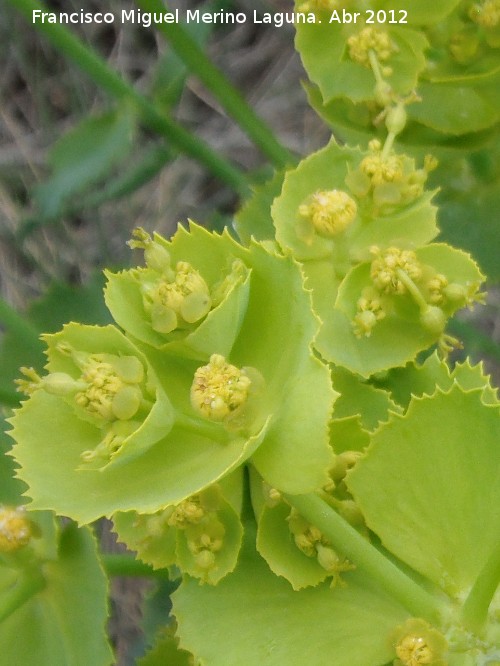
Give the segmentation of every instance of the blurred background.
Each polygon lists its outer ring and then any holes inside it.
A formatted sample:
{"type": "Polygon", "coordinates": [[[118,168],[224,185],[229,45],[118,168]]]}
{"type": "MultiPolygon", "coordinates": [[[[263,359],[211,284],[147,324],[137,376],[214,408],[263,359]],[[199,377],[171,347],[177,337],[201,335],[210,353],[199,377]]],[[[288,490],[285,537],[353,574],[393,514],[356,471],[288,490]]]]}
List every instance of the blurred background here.
{"type": "MultiPolygon", "coordinates": [[[[176,155],[165,140],[133,120],[106,124],[105,115],[117,107],[115,101],[50,44],[18,13],[7,7],[0,17],[0,59],[2,64],[0,134],[0,237],[2,295],[15,307],[25,307],[27,300],[41,294],[53,279],[78,284],[86,282],[97,268],[129,262],[129,252],[124,244],[137,224],[169,235],[178,222],[189,218],[214,226],[222,226],[238,204],[238,196],[194,160],[176,155]],[[79,145],[62,158],[64,168],[54,169],[53,143],[91,118],[103,119],[92,164],[78,166],[79,145]],[[132,174],[142,164],[144,172],[132,174]]],[[[98,52],[112,68],[154,102],[156,106],[244,171],[263,168],[267,162],[196,77],[189,74],[158,31],[117,21],[111,25],[93,24],[70,26],[75,35],[98,52]]],[[[276,134],[281,143],[300,156],[322,146],[330,136],[327,129],[308,106],[300,82],[303,72],[293,45],[293,25],[280,28],[248,22],[242,25],[191,25],[191,33],[276,134]]],[[[132,3],[109,0],[103,2],[62,0],[46,4],[51,11],[110,11],[119,16],[121,9],[135,7],[132,3]]],[[[259,2],[205,3],[181,1],[175,7],[243,11],[259,6],[271,12],[290,7],[291,2],[259,2]]]]}

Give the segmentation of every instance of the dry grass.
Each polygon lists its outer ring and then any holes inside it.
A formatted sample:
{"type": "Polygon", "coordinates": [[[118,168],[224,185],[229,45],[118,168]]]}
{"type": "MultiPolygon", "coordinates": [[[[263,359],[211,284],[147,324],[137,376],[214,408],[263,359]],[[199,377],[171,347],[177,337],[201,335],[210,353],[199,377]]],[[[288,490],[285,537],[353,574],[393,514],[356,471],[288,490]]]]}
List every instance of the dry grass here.
{"type": "MultiPolygon", "coordinates": [[[[1,292],[10,303],[21,308],[28,299],[41,292],[50,278],[82,282],[94,268],[129,261],[125,243],[133,227],[139,225],[169,234],[178,222],[189,218],[206,223],[215,209],[229,215],[237,204],[235,196],[191,160],[182,157],[162,170],[157,177],[126,200],[110,203],[95,210],[84,210],[53,225],[45,225],[21,243],[14,236],[25,218],[33,213],[32,193],[35,186],[47,177],[46,154],[53,142],[82,119],[105,108],[110,102],[74,65],[69,64],[11,10],[3,12],[0,28],[0,57],[2,64],[0,127],[0,228],[1,292]]],[[[302,69],[293,47],[293,31],[290,26],[279,29],[248,23],[237,27],[220,25],[209,41],[209,53],[288,148],[302,155],[326,143],[329,134],[307,105],[300,83],[302,69]]],[[[150,30],[116,22],[111,26],[88,25],[76,27],[80,36],[99,51],[112,67],[146,93],[150,90],[157,62],[167,45],[150,30]]],[[[194,77],[189,77],[174,116],[218,151],[245,169],[253,169],[265,163],[260,154],[194,77]]],[[[87,0],[84,9],[99,11],[127,8],[127,2],[87,0]]],[[[51,5],[67,11],[82,5],[70,0],[62,0],[51,5]]],[[[266,10],[275,11],[291,6],[289,2],[260,3],[266,10]]],[[[243,1],[234,3],[236,11],[255,4],[243,1]]],[[[201,3],[182,1],[175,5],[193,8],[201,3]]],[[[151,141],[152,137],[144,132],[143,142],[151,141]]]]}

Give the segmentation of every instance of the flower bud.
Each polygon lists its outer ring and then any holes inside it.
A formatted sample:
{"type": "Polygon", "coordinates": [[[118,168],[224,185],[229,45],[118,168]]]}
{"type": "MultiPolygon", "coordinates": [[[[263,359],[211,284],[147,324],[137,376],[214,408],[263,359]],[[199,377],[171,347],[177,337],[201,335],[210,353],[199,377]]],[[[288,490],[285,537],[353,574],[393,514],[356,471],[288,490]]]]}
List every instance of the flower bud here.
{"type": "Polygon", "coordinates": [[[397,105],[390,108],[387,114],[385,122],[387,130],[392,134],[396,135],[402,132],[406,125],[407,119],[407,114],[403,104],[399,102],[397,105]]]}
{"type": "Polygon", "coordinates": [[[32,537],[36,535],[34,529],[34,524],[26,516],[26,511],[24,506],[12,507],[0,505],[0,553],[9,553],[17,551],[27,545],[32,537]]]}
{"type": "Polygon", "coordinates": [[[447,318],[442,309],[436,306],[429,306],[420,314],[420,322],[424,328],[435,335],[439,335],[443,332],[446,325],[447,318]]]}

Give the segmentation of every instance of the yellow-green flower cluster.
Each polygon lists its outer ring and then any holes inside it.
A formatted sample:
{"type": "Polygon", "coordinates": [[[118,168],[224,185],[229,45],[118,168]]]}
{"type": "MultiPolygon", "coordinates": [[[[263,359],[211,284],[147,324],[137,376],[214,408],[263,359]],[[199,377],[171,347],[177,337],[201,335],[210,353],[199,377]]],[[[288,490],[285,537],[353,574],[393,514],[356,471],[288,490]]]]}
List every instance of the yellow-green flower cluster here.
{"type": "Polygon", "coordinates": [[[370,287],[364,289],[361,297],[357,302],[357,312],[353,320],[353,329],[356,336],[360,337],[364,336],[369,337],[376,323],[386,316],[383,303],[381,298],[377,291],[370,287]]]}
{"type": "Polygon", "coordinates": [[[345,180],[352,193],[359,197],[371,196],[377,206],[393,206],[410,203],[422,195],[428,175],[437,165],[437,161],[430,155],[425,158],[423,168],[416,169],[414,160],[403,154],[398,154],[393,151],[385,152],[380,141],[375,139],[369,143],[369,152],[361,161],[358,168],[350,172],[345,180]]]}
{"type": "Polygon", "coordinates": [[[484,2],[475,4],[470,10],[469,15],[472,20],[482,27],[487,29],[490,28],[496,28],[500,23],[500,0],[485,0],[484,2]]]}
{"type": "Polygon", "coordinates": [[[444,658],[447,648],[447,642],[442,634],[420,619],[412,618],[403,625],[397,628],[394,637],[395,650],[397,657],[394,662],[394,666],[446,666],[447,662],[444,658]]]}
{"type": "Polygon", "coordinates": [[[299,208],[300,215],[310,220],[315,231],[321,236],[328,238],[335,237],[347,229],[355,219],[357,212],[357,204],[346,192],[336,189],[327,191],[318,191],[313,194],[306,203],[302,204],[299,208]]]}
{"type": "Polygon", "coordinates": [[[414,252],[410,250],[403,250],[393,247],[381,252],[375,246],[371,251],[376,255],[371,264],[370,275],[374,285],[381,293],[390,294],[397,294],[401,295],[407,293],[407,285],[404,279],[404,273],[414,281],[419,281],[422,276],[422,268],[414,252]]]}
{"type": "Polygon", "coordinates": [[[24,506],[19,506],[15,507],[0,505],[0,553],[12,553],[17,551],[27,545],[33,536],[35,536],[34,525],[28,517],[24,506]]]}
{"type": "Polygon", "coordinates": [[[167,334],[177,329],[182,329],[198,322],[206,316],[213,306],[209,288],[201,275],[192,265],[185,261],[179,261],[172,267],[169,251],[166,248],[151,238],[149,234],[138,227],[133,234],[133,238],[129,243],[130,247],[144,249],[146,265],[151,272],[147,273],[139,269],[135,272],[141,280],[141,290],[144,308],[151,319],[152,328],[159,333],[167,334]]]}
{"type": "Polygon", "coordinates": [[[373,52],[379,61],[383,62],[388,60],[392,54],[396,52],[397,48],[391,40],[389,34],[384,30],[372,27],[366,27],[357,34],[351,35],[347,42],[351,59],[367,67],[371,66],[369,53],[373,52]]]}
{"type": "Polygon", "coordinates": [[[228,363],[223,356],[213,353],[208,364],[197,368],[191,390],[191,403],[194,409],[207,419],[219,422],[237,414],[246,403],[252,382],[245,369],[239,369],[235,366],[228,363]]]}

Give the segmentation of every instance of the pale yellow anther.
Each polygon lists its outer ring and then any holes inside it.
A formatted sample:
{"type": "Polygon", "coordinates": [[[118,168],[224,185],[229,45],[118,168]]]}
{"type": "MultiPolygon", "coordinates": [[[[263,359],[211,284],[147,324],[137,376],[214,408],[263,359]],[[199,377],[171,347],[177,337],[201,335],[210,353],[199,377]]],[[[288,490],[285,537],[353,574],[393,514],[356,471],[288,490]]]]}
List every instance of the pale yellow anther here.
{"type": "Polygon", "coordinates": [[[277,506],[282,500],[282,496],[281,492],[277,489],[269,485],[267,482],[263,481],[262,484],[262,491],[266,505],[270,507],[277,506]]]}
{"type": "Polygon", "coordinates": [[[14,507],[0,505],[0,553],[9,553],[17,551],[27,545],[34,534],[33,533],[33,523],[27,518],[24,506],[14,507]]]}
{"type": "Polygon", "coordinates": [[[431,649],[422,637],[412,636],[405,636],[396,647],[396,654],[405,666],[417,666],[425,664],[432,664],[433,658],[431,649]]]}
{"type": "Polygon", "coordinates": [[[387,183],[398,183],[402,181],[404,177],[404,165],[403,156],[392,154],[386,157],[382,157],[381,153],[375,153],[365,157],[360,164],[361,171],[370,178],[373,187],[387,183]]]}
{"type": "Polygon", "coordinates": [[[206,512],[201,505],[199,496],[195,495],[185,500],[178,505],[174,507],[173,511],[169,517],[167,522],[170,527],[174,527],[178,529],[183,529],[190,525],[198,524],[204,517],[206,512]]]}
{"type": "Polygon", "coordinates": [[[83,383],[84,388],[76,393],[74,397],[76,405],[93,417],[106,422],[111,422],[117,420],[128,420],[136,414],[140,407],[142,399],[142,392],[138,385],[143,378],[143,369],[139,360],[131,357],[142,371],[136,373],[135,381],[126,382],[120,370],[120,363],[124,357],[116,357],[110,359],[104,355],[94,354],[89,355],[82,372],[79,383],[83,383]]]}
{"type": "Polygon", "coordinates": [[[484,2],[475,4],[470,10],[469,13],[470,18],[479,25],[484,28],[495,28],[500,25],[500,0],[485,0],[484,2]]]}
{"type": "Polygon", "coordinates": [[[357,312],[352,323],[354,332],[357,338],[370,336],[376,323],[386,316],[386,312],[381,301],[379,296],[374,289],[365,290],[363,296],[357,301],[357,312]]]}
{"type": "Polygon", "coordinates": [[[443,635],[423,620],[413,617],[395,631],[395,650],[397,658],[393,663],[398,666],[446,666],[444,655],[447,649],[447,644],[443,635]]]}
{"type": "Polygon", "coordinates": [[[403,271],[412,281],[417,282],[422,278],[422,269],[414,252],[410,250],[402,250],[398,248],[392,247],[384,251],[380,251],[376,248],[371,249],[376,256],[371,265],[370,275],[374,285],[378,289],[383,293],[401,295],[407,293],[407,288],[404,282],[401,278],[400,271],[403,271]]]}
{"type": "Polygon", "coordinates": [[[150,283],[144,283],[142,287],[144,307],[150,315],[153,329],[161,333],[169,333],[177,328],[198,322],[210,311],[212,303],[208,287],[202,276],[189,263],[181,261],[176,264],[175,270],[162,275],[155,281],[150,283]]]}
{"type": "Polygon", "coordinates": [[[357,211],[357,206],[354,200],[346,193],[340,190],[335,189],[328,191],[319,191],[312,195],[308,202],[299,206],[299,213],[310,220],[314,228],[319,235],[326,237],[334,237],[342,232],[354,221],[357,211]]]}
{"type": "Polygon", "coordinates": [[[445,296],[444,291],[448,284],[447,277],[441,274],[437,274],[428,281],[426,286],[429,293],[429,302],[432,304],[437,305],[443,302],[445,296]]]}
{"type": "Polygon", "coordinates": [[[240,369],[228,363],[223,356],[213,353],[208,364],[200,367],[196,370],[190,394],[192,407],[205,418],[215,421],[223,421],[240,411],[247,401],[250,387],[252,382],[244,369],[240,369]]]}
{"type": "Polygon", "coordinates": [[[224,543],[225,529],[223,525],[217,518],[213,517],[209,522],[204,522],[198,525],[190,526],[186,527],[187,545],[194,558],[198,568],[207,570],[213,568],[216,562],[216,555],[222,550],[224,543]]]}
{"type": "Polygon", "coordinates": [[[371,67],[369,52],[372,51],[380,62],[386,61],[397,51],[397,47],[392,43],[389,34],[383,30],[371,27],[366,27],[359,33],[350,36],[347,42],[351,59],[367,67],[371,67]]]}

